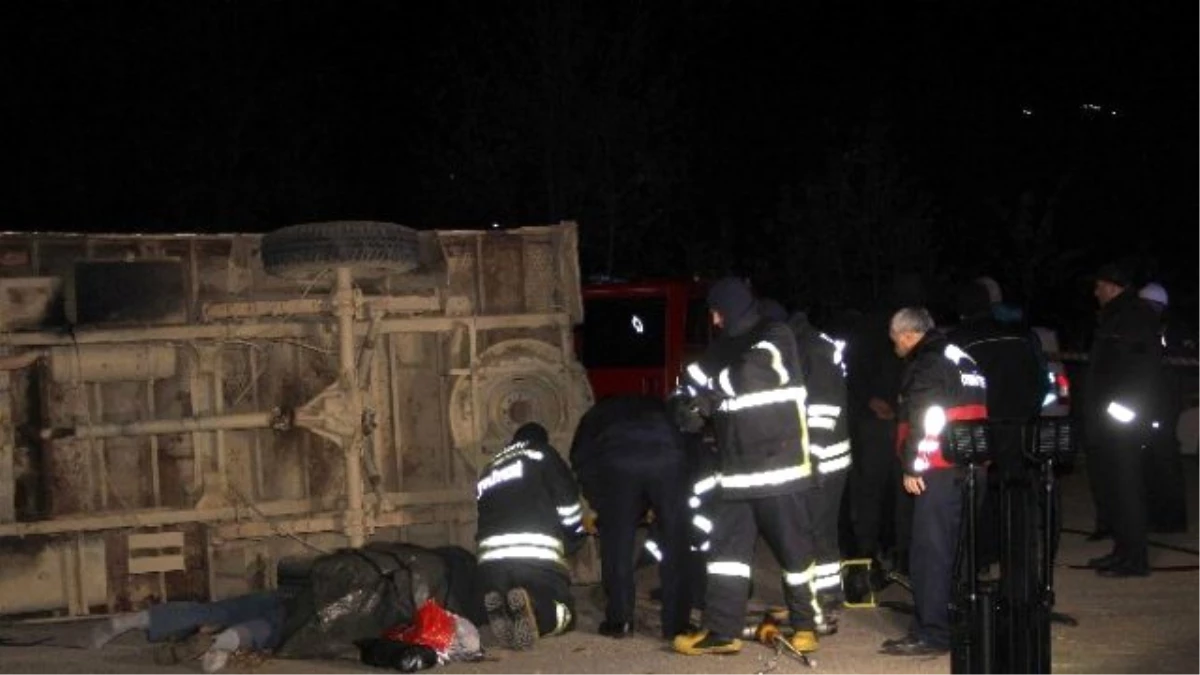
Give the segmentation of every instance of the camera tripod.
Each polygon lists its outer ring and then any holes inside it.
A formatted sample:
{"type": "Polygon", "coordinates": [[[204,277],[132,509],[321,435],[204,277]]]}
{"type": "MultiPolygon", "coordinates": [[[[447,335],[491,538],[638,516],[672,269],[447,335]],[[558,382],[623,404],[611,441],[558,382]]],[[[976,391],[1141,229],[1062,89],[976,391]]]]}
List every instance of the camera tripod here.
{"type": "Polygon", "coordinates": [[[1071,455],[1070,426],[1065,420],[997,420],[963,424],[949,435],[955,463],[966,468],[963,514],[956,566],[951,667],[953,673],[982,673],[1005,672],[1046,673],[1051,672],[1051,621],[1073,623],[1073,619],[1052,613],[1055,601],[1053,570],[1058,521],[1056,465],[1071,455]],[[980,581],[978,559],[979,531],[980,473],[998,449],[997,441],[1020,448],[1020,455],[1002,475],[999,498],[1000,576],[994,581],[980,581]]]}

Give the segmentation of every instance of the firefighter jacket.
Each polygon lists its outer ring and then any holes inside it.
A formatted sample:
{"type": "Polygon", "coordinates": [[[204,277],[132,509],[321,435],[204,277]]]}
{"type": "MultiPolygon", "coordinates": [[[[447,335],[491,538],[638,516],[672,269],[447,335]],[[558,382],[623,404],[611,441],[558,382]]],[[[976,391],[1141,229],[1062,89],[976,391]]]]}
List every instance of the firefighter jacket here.
{"type": "Polygon", "coordinates": [[[477,487],[478,528],[476,537],[478,562],[514,561],[556,568],[566,574],[568,569],[567,556],[578,549],[584,538],[582,522],[583,511],[578,487],[565,461],[550,444],[517,439],[498,452],[481,472],[477,487]]]}
{"type": "Polygon", "coordinates": [[[785,494],[810,487],[813,469],[810,461],[804,411],[807,393],[801,377],[794,335],[784,323],[759,319],[748,331],[720,336],[708,349],[700,360],[687,366],[687,379],[698,391],[701,399],[711,401],[720,465],[718,481],[722,499],[744,499],[785,494]]]}
{"type": "Polygon", "coordinates": [[[907,357],[900,388],[897,446],[905,475],[916,476],[932,469],[950,468],[952,464],[944,453],[947,424],[958,421],[986,420],[988,416],[986,401],[986,381],[974,360],[964,351],[936,331],[931,331],[916,345],[907,357]]]}
{"type": "MultiPolygon", "coordinates": [[[[1130,425],[1143,428],[1151,423],[1149,409],[1155,399],[1157,378],[1161,364],[1163,349],[1159,333],[1160,323],[1157,314],[1132,291],[1126,290],[1106,304],[1101,311],[1090,354],[1085,389],[1086,419],[1088,434],[1097,433],[1100,424],[1130,425]]],[[[1100,442],[1103,438],[1093,438],[1092,442],[1100,442]]]]}
{"type": "Polygon", "coordinates": [[[986,397],[989,417],[993,419],[1028,420],[1038,416],[1046,393],[1053,390],[1039,338],[1030,331],[1016,325],[1000,323],[989,315],[967,317],[948,334],[948,339],[968,353],[976,363],[987,380],[986,397]]]}
{"type": "Polygon", "coordinates": [[[796,314],[788,323],[796,338],[801,376],[807,390],[806,404],[809,452],[815,464],[817,477],[847,470],[851,462],[848,425],[847,392],[843,359],[844,342],[836,341],[814,328],[803,314],[796,314]]]}

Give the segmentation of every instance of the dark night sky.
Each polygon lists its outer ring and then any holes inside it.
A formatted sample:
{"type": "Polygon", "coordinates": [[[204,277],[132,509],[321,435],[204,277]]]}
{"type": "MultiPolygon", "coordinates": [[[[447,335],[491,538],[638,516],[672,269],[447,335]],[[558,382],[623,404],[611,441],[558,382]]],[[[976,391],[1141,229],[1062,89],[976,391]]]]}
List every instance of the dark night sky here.
{"type": "Polygon", "coordinates": [[[665,0],[653,3],[253,1],[203,2],[41,0],[0,5],[5,181],[0,189],[0,228],[9,229],[258,231],[309,220],[367,218],[431,227],[581,220],[585,263],[595,257],[598,228],[662,233],[664,239],[715,237],[721,226],[738,228],[746,242],[779,212],[781,190],[815,180],[867,130],[882,128],[908,189],[929,195],[951,268],[976,242],[1004,229],[985,216],[1029,189],[1044,199],[1066,175],[1055,220],[1062,247],[1083,247],[1083,267],[1130,251],[1194,302],[1197,276],[1197,17],[1186,2],[756,2],[665,0]],[[1096,237],[1099,227],[1123,229],[1118,237],[1096,237]]]}

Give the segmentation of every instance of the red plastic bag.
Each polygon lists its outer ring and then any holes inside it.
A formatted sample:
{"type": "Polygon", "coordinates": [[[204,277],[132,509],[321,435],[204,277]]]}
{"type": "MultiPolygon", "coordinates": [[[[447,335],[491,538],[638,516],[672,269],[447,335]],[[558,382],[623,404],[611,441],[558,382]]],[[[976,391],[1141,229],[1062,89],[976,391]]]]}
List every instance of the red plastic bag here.
{"type": "Polygon", "coordinates": [[[425,646],[441,654],[446,654],[455,636],[456,627],[454,616],[439,605],[434,599],[429,598],[418,609],[411,625],[394,627],[384,632],[383,639],[425,646]]]}

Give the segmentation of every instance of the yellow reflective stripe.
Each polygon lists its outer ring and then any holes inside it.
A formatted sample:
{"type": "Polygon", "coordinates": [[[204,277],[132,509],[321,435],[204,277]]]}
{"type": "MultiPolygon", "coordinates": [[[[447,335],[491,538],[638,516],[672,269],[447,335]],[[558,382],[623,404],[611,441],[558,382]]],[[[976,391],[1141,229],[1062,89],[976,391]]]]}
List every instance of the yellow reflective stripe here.
{"type": "Polygon", "coordinates": [[[818,471],[822,474],[829,474],[846,468],[850,466],[852,459],[850,455],[846,455],[835,459],[822,461],[818,463],[818,471]]]}
{"type": "Polygon", "coordinates": [[[721,484],[723,488],[734,489],[741,489],[779,485],[804,478],[811,474],[811,468],[806,465],[784,467],[768,471],[747,474],[725,475],[721,476],[721,484]]]}
{"type": "Polygon", "coordinates": [[[811,414],[807,421],[810,428],[829,430],[834,430],[836,427],[836,419],[827,417],[811,416],[811,414]]]}
{"type": "Polygon", "coordinates": [[[480,540],[478,545],[480,549],[486,549],[522,545],[534,546],[546,548],[561,552],[563,548],[562,542],[558,538],[548,535],[537,533],[508,533],[510,534],[494,535],[480,540]]]}
{"type": "Polygon", "coordinates": [[[733,388],[731,382],[729,369],[725,368],[719,374],[718,379],[721,389],[729,396],[736,396],[736,393],[733,388]]]}
{"type": "Polygon", "coordinates": [[[811,416],[838,417],[841,413],[841,406],[814,403],[810,403],[807,407],[808,414],[811,416]]]}
{"type": "Polygon", "coordinates": [[[791,380],[788,372],[784,367],[782,355],[777,347],[768,341],[761,341],[753,346],[754,349],[762,349],[769,352],[771,356],[771,366],[780,379],[780,386],[785,385],[791,380]]]}
{"type": "Polygon", "coordinates": [[[812,578],[812,567],[803,572],[790,572],[784,571],[783,575],[785,583],[790,586],[800,586],[808,584],[812,578]]]}
{"type": "Polygon", "coordinates": [[[850,445],[848,440],[844,440],[828,446],[810,445],[810,453],[819,459],[831,459],[839,455],[847,453],[850,449],[850,445]]]}
{"type": "Polygon", "coordinates": [[[778,388],[746,394],[725,400],[721,403],[720,410],[728,412],[734,412],[745,409],[781,403],[795,403],[802,409],[803,403],[807,396],[807,390],[803,386],[799,387],[778,388]]]}
{"type": "Polygon", "coordinates": [[[565,565],[565,560],[556,552],[546,548],[530,546],[515,546],[495,549],[484,552],[479,557],[480,562],[505,559],[535,559],[552,561],[565,565]]]}
{"type": "Polygon", "coordinates": [[[749,565],[744,563],[729,561],[714,561],[707,564],[707,572],[711,575],[742,577],[748,579],[751,577],[751,569],[749,565]]]}
{"type": "Polygon", "coordinates": [[[694,484],[693,491],[694,495],[701,495],[714,489],[718,483],[718,477],[715,475],[710,475],[698,481],[694,484]]]}
{"type": "Polygon", "coordinates": [[[1118,421],[1126,424],[1133,421],[1136,417],[1135,411],[1115,401],[1109,403],[1106,411],[1109,415],[1118,421]]]}

